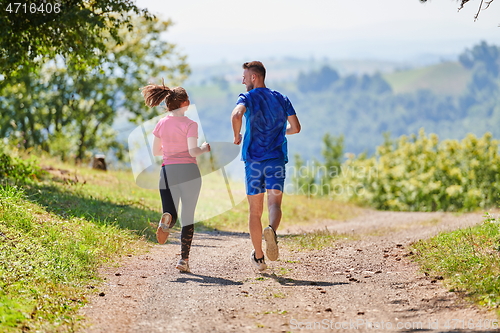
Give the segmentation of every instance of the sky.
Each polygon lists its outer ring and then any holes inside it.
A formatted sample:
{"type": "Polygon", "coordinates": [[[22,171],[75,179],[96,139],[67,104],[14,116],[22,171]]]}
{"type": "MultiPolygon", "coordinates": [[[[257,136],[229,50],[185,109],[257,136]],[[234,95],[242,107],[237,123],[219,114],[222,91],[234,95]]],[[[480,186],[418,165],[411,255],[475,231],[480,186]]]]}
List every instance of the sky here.
{"type": "Polygon", "coordinates": [[[324,59],[372,59],[398,61],[408,61],[436,57],[451,58],[483,40],[500,46],[500,1],[494,1],[488,9],[481,11],[478,20],[474,22],[474,17],[479,7],[480,0],[471,0],[458,12],[459,2],[452,0],[430,0],[426,3],[421,3],[417,0],[300,0],[255,0],[251,1],[231,0],[189,0],[181,1],[159,0],[137,0],[136,5],[175,23],[163,37],[175,44],[180,52],[187,55],[189,64],[196,65],[273,58],[290,57],[324,59]]]}

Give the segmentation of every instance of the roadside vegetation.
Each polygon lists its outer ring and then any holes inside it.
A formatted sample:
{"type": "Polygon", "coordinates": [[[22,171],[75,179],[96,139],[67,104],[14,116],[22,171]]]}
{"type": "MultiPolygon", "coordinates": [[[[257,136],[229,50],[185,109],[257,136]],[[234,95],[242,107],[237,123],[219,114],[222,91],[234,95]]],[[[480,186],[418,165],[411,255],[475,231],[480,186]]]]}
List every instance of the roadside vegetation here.
{"type": "Polygon", "coordinates": [[[413,259],[419,263],[424,273],[433,278],[444,279],[444,283],[450,291],[457,292],[463,296],[479,304],[495,310],[500,317],[500,309],[500,218],[487,214],[483,223],[474,227],[443,233],[428,240],[422,240],[413,245],[413,259]]]}
{"type": "Polygon", "coordinates": [[[78,184],[60,180],[52,181],[38,165],[35,160],[23,160],[17,157],[11,157],[2,151],[0,155],[3,170],[9,171],[0,175],[0,331],[5,332],[38,331],[48,332],[71,331],[78,322],[75,311],[86,302],[86,296],[92,292],[97,292],[100,281],[96,269],[105,264],[110,264],[121,255],[130,254],[147,249],[139,233],[123,228],[114,220],[103,218],[102,213],[119,204],[113,202],[117,198],[96,199],[91,203],[83,198],[77,190],[78,184]]]}
{"type": "MultiPolygon", "coordinates": [[[[98,267],[116,264],[122,256],[145,252],[155,242],[154,227],[160,215],[161,207],[157,190],[138,188],[130,171],[111,171],[105,172],[63,163],[50,157],[38,159],[21,157],[23,151],[2,147],[0,153],[1,168],[0,173],[0,332],[40,331],[71,331],[78,326],[77,310],[86,303],[90,293],[98,293],[101,281],[98,275],[98,267]]],[[[359,207],[333,202],[327,198],[308,198],[304,196],[287,196],[284,202],[283,213],[287,224],[305,224],[329,218],[345,219],[359,214],[359,207]]],[[[247,205],[243,202],[228,212],[196,224],[197,233],[215,229],[223,231],[247,231],[247,205]]],[[[329,236],[319,242],[335,240],[329,236]]],[[[302,236],[305,242],[309,236],[302,236]]]]}
{"type": "Polygon", "coordinates": [[[295,168],[298,172],[294,180],[296,191],[310,197],[319,197],[354,203],[382,210],[405,211],[437,211],[466,212],[496,208],[500,200],[500,179],[498,175],[500,163],[499,145],[500,141],[493,138],[489,132],[479,139],[471,133],[461,140],[440,140],[436,134],[426,134],[422,128],[418,135],[402,136],[394,141],[386,136],[386,141],[378,147],[374,155],[361,154],[357,156],[349,154],[347,160],[343,161],[343,137],[333,138],[326,134],[323,141],[323,162],[317,161],[306,165],[298,155],[295,168]]]}
{"type": "Polygon", "coordinates": [[[499,141],[493,139],[491,133],[486,133],[481,139],[470,134],[462,140],[445,140],[440,142],[436,134],[427,135],[422,129],[418,136],[403,136],[394,141],[387,140],[383,145],[378,147],[376,155],[371,157],[361,156],[349,159],[344,165],[345,172],[338,177],[334,177],[329,184],[335,193],[335,189],[345,187],[349,184],[355,190],[339,195],[349,200],[365,204],[377,209],[401,211],[447,211],[458,212],[484,210],[496,207],[500,199],[500,180],[498,176],[500,163],[499,141]]]}

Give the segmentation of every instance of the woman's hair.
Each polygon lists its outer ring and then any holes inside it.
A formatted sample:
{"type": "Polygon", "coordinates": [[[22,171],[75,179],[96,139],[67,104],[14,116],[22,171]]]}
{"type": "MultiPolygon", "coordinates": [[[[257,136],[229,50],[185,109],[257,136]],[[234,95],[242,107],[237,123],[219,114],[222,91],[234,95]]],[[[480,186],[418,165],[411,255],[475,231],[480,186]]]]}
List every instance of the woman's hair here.
{"type": "Polygon", "coordinates": [[[164,85],[163,78],[161,83],[163,84],[159,85],[150,84],[142,88],[140,88],[144,97],[146,105],[150,107],[158,106],[161,102],[165,101],[168,111],[172,111],[180,108],[180,104],[188,100],[188,96],[186,90],[181,87],[176,87],[172,89],[164,85]]]}

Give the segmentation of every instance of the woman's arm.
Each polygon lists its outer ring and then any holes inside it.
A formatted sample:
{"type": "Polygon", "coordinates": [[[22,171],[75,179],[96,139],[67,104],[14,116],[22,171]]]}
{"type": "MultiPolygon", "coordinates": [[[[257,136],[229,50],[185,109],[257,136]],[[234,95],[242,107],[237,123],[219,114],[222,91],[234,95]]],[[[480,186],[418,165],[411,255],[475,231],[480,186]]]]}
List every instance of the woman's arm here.
{"type": "Polygon", "coordinates": [[[188,147],[189,153],[192,157],[196,157],[206,152],[210,152],[210,146],[209,144],[205,142],[199,147],[197,145],[197,138],[195,137],[188,137],[188,147]]]}
{"type": "Polygon", "coordinates": [[[163,154],[162,150],[161,139],[155,136],[154,135],[153,148],[153,155],[156,156],[162,156],[163,154]]]}

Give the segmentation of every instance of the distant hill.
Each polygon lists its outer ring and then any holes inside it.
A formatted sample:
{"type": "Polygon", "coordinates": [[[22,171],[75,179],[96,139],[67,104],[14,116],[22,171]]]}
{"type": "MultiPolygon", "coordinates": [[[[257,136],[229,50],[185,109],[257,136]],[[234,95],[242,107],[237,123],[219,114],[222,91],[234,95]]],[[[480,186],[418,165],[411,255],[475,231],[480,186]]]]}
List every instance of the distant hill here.
{"type": "Polygon", "coordinates": [[[231,62],[224,62],[213,64],[201,65],[193,66],[191,74],[185,85],[197,85],[209,83],[214,78],[223,78],[232,83],[239,84],[241,79],[241,67],[244,61],[259,60],[263,62],[267,70],[267,77],[266,79],[268,83],[281,82],[287,82],[296,80],[300,72],[307,72],[316,70],[325,65],[332,67],[342,75],[357,74],[355,75],[369,74],[373,74],[377,72],[386,73],[391,73],[397,70],[418,68],[418,64],[410,62],[402,62],[366,59],[367,60],[353,59],[336,60],[326,59],[305,59],[290,57],[278,59],[247,59],[237,63],[231,62]]]}
{"type": "MultiPolygon", "coordinates": [[[[469,61],[466,68],[461,61],[448,61],[417,67],[413,64],[378,61],[347,60],[343,61],[285,58],[263,60],[268,71],[266,82],[268,87],[282,92],[290,98],[303,126],[302,133],[289,137],[291,161],[296,153],[307,159],[321,159],[322,139],[325,134],[345,137],[345,152],[357,154],[363,152],[374,153],[376,147],[383,142],[383,134],[388,133],[393,137],[418,133],[420,128],[439,135],[440,139],[461,139],[469,132],[479,136],[490,130],[496,138],[500,137],[500,130],[495,126],[500,118],[500,81],[492,69],[496,70],[495,63],[500,64],[500,59],[495,60],[495,47],[482,44],[472,51],[467,50],[464,54],[469,61]],[[317,90],[306,89],[298,81],[299,74],[310,79],[319,74],[325,65],[338,73],[327,86],[318,86],[317,90]]],[[[230,121],[230,115],[239,94],[246,90],[241,83],[241,63],[220,63],[220,64],[193,67],[192,77],[184,84],[192,101],[196,106],[207,141],[218,141],[233,142],[230,121]]]]}
{"type": "Polygon", "coordinates": [[[471,77],[471,71],[465,68],[458,62],[445,62],[435,65],[407,70],[400,70],[382,75],[390,85],[395,93],[403,93],[414,92],[427,89],[439,94],[458,96],[464,92],[471,77]]]}

